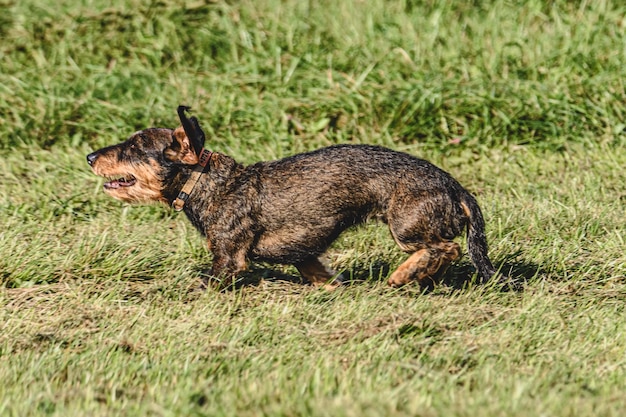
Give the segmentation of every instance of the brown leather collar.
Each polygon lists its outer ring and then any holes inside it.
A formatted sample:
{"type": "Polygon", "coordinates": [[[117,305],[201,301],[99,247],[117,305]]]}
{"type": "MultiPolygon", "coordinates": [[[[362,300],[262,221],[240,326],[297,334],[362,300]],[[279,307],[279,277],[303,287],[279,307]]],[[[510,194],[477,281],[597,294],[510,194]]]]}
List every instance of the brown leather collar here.
{"type": "Polygon", "coordinates": [[[202,174],[207,168],[213,152],[203,148],[199,156],[199,162],[193,167],[193,171],[176,198],[172,203],[172,207],[177,211],[181,211],[183,209],[184,205],[197,182],[202,174]]]}

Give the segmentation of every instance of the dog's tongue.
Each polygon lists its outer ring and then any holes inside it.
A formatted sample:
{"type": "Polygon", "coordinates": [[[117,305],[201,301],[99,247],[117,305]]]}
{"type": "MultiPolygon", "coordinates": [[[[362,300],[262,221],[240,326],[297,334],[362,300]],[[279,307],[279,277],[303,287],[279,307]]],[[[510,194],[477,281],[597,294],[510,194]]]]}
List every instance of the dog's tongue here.
{"type": "Polygon", "coordinates": [[[122,187],[126,187],[130,186],[134,184],[136,180],[134,178],[127,181],[124,177],[119,179],[115,180],[104,183],[104,188],[111,189],[116,189],[122,187]]]}

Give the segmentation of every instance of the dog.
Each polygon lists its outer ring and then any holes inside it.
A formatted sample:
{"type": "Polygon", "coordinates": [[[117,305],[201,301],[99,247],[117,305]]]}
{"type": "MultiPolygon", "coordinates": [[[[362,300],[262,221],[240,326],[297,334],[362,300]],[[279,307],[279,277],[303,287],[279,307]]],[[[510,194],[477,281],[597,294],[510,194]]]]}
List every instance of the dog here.
{"type": "Polygon", "coordinates": [[[274,161],[260,162],[246,166],[221,153],[204,149],[205,136],[196,117],[187,117],[188,107],[179,105],[177,112],[182,125],[175,129],[151,128],[137,132],[124,142],[87,154],[87,161],[96,175],[110,178],[104,185],[104,191],[114,198],[131,203],[161,202],[185,213],[189,220],[206,239],[213,258],[210,274],[201,281],[204,289],[210,284],[223,288],[233,284],[250,260],[294,265],[305,280],[317,286],[332,288],[343,283],[342,278],[318,259],[344,230],[375,218],[387,224],[394,240],[410,256],[388,277],[388,285],[397,288],[415,280],[424,289],[433,288],[449,264],[461,256],[461,246],[452,240],[467,230],[467,247],[471,261],[477,270],[480,282],[488,281],[496,272],[488,256],[484,219],[476,199],[449,174],[426,160],[382,147],[366,145],[336,145],[274,161]]]}

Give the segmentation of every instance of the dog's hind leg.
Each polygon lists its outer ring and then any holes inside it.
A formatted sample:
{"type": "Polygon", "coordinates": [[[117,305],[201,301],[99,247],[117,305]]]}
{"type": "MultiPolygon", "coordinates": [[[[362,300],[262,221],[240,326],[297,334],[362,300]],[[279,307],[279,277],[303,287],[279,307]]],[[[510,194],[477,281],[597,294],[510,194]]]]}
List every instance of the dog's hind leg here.
{"type": "Polygon", "coordinates": [[[315,286],[322,287],[322,286],[326,289],[331,290],[341,285],[341,275],[337,276],[337,273],[325,265],[316,257],[309,257],[305,261],[295,264],[295,266],[301,274],[303,278],[315,286]]]}
{"type": "Polygon", "coordinates": [[[416,251],[409,256],[409,258],[394,271],[388,280],[388,285],[395,287],[400,287],[414,280],[416,280],[423,289],[432,289],[447,268],[449,264],[460,257],[461,252],[460,247],[457,243],[450,241],[442,241],[425,247],[416,251]]]}
{"type": "Polygon", "coordinates": [[[452,240],[461,233],[465,225],[464,213],[460,205],[455,205],[452,197],[444,192],[417,193],[410,189],[404,190],[401,186],[390,203],[387,215],[390,232],[398,245],[402,250],[410,254],[409,258],[389,277],[388,284],[396,288],[415,280],[422,288],[429,289],[433,287],[441,277],[449,264],[460,257],[461,249],[459,245],[452,240]]]}

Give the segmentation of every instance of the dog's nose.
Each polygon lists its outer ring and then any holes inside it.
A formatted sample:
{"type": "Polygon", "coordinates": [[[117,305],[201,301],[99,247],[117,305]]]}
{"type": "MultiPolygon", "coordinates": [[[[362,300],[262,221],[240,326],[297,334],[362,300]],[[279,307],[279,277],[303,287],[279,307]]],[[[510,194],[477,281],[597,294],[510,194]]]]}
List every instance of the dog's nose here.
{"type": "Polygon", "coordinates": [[[93,165],[93,164],[97,158],[98,157],[97,152],[93,152],[95,153],[88,154],[86,157],[87,161],[90,166],[93,165]]]}

